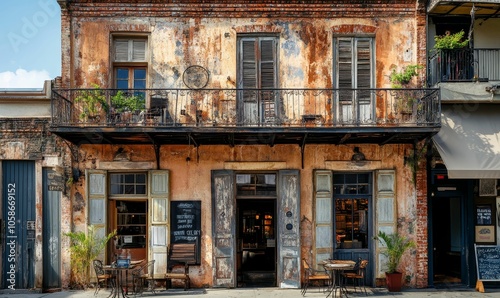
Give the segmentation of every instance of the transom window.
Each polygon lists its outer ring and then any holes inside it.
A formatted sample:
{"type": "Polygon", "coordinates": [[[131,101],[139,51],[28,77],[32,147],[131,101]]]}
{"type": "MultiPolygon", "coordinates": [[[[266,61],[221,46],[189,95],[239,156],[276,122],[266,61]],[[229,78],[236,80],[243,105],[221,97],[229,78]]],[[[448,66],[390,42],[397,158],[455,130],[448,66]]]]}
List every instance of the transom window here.
{"type": "Polygon", "coordinates": [[[110,195],[146,195],[146,173],[116,173],[114,174],[110,174],[110,195]]]}

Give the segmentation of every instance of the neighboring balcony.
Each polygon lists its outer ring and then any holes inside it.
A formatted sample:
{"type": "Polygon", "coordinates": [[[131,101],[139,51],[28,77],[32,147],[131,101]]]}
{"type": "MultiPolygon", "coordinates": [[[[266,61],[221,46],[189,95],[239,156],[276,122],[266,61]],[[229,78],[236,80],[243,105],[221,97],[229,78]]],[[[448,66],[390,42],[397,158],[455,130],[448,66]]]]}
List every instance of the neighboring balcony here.
{"type": "Polygon", "coordinates": [[[500,81],[500,49],[473,49],[468,48],[464,49],[441,50],[430,57],[429,64],[429,68],[428,81],[430,86],[435,86],[440,83],[447,82],[477,82],[500,81]]]}
{"type": "Polygon", "coordinates": [[[395,143],[412,143],[430,137],[439,131],[440,125],[440,94],[439,89],[423,89],[227,89],[156,89],[136,90],[94,89],[57,89],[52,91],[52,116],[51,131],[75,144],[92,143],[123,144],[191,144],[196,146],[204,144],[226,144],[230,145],[247,144],[298,144],[302,146],[309,143],[323,144],[372,143],[380,144],[395,143]]]}

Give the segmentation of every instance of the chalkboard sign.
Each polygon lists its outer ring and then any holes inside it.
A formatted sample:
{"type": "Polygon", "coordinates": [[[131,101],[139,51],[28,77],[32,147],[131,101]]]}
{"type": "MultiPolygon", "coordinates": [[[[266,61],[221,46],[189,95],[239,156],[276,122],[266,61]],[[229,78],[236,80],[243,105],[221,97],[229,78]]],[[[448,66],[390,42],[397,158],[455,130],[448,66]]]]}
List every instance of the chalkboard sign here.
{"type": "Polygon", "coordinates": [[[477,276],[478,280],[485,281],[500,281],[500,246],[488,245],[475,245],[476,257],[477,276]]]}
{"type": "Polygon", "coordinates": [[[201,201],[171,201],[170,215],[171,225],[171,243],[196,243],[197,251],[197,260],[201,259],[200,239],[201,237],[201,201]]]}

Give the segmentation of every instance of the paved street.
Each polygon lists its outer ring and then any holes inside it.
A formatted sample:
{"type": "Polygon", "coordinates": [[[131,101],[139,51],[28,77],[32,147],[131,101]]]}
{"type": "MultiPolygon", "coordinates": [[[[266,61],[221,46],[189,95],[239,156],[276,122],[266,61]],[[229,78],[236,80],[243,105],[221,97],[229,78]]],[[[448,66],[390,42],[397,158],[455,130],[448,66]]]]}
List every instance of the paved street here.
{"type": "MultiPolygon", "coordinates": [[[[158,292],[154,295],[148,292],[141,297],[151,297],[162,298],[160,297],[179,298],[197,297],[204,298],[251,298],[256,297],[269,298],[302,298],[301,291],[297,289],[257,288],[248,288],[244,289],[193,289],[186,291],[179,289],[171,289],[167,291],[163,290],[158,292]]],[[[413,298],[422,297],[443,298],[466,297],[470,298],[477,297],[485,298],[490,297],[500,297],[500,287],[490,288],[486,284],[486,293],[480,293],[471,288],[423,289],[406,289],[401,292],[395,293],[390,293],[384,288],[368,288],[368,297],[396,296],[397,297],[411,297],[413,298]]],[[[0,298],[6,297],[19,298],[23,297],[30,298],[92,298],[90,297],[102,298],[109,297],[110,291],[105,289],[100,291],[98,295],[94,296],[93,288],[86,291],[64,291],[52,293],[35,293],[27,291],[8,292],[0,290],[0,298]]],[[[325,293],[319,291],[318,288],[311,288],[307,293],[305,297],[326,297],[325,293]]],[[[366,297],[364,294],[354,293],[350,290],[349,297],[366,297]]]]}

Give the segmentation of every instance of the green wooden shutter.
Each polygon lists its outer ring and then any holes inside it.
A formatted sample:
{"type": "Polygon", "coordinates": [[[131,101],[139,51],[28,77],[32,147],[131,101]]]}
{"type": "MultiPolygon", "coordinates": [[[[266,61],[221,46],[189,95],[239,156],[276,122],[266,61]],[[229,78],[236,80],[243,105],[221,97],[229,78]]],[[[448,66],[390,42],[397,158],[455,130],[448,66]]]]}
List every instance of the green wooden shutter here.
{"type": "MultiPolygon", "coordinates": [[[[377,235],[379,230],[388,233],[392,233],[396,231],[397,227],[397,221],[395,179],[395,170],[380,170],[376,172],[376,205],[375,203],[376,209],[375,216],[377,229],[376,230],[375,235],[377,235]]],[[[380,241],[376,241],[376,267],[375,265],[376,278],[384,278],[386,260],[384,255],[382,255],[384,248],[380,241]]]]}
{"type": "Polygon", "coordinates": [[[336,38],[336,67],[337,71],[336,76],[336,87],[340,89],[337,98],[336,107],[337,105],[337,121],[344,123],[352,122],[353,118],[353,93],[352,88],[354,88],[353,54],[353,40],[350,38],[336,38]]]}
{"type": "Polygon", "coordinates": [[[149,196],[148,200],[149,218],[149,234],[148,238],[149,250],[149,260],[155,260],[155,265],[154,267],[155,273],[162,273],[166,272],[167,264],[167,250],[169,242],[168,236],[169,232],[169,170],[153,170],[149,172],[149,196]]]}
{"type": "MultiPolygon", "coordinates": [[[[100,237],[104,237],[108,234],[107,227],[107,172],[99,170],[86,170],[86,190],[87,196],[88,216],[87,225],[89,226],[94,225],[94,235],[100,237]]],[[[98,258],[104,261],[106,260],[106,254],[107,250],[105,249],[99,256],[98,258]]],[[[95,271],[90,269],[91,278],[95,278],[95,271]]]]}
{"type": "Polygon", "coordinates": [[[314,195],[315,199],[314,212],[315,237],[314,248],[314,263],[318,270],[319,263],[323,260],[332,258],[333,254],[333,248],[334,244],[333,239],[333,226],[332,211],[333,213],[332,204],[333,200],[332,177],[332,172],[327,170],[316,170],[314,173],[314,195]]]}

